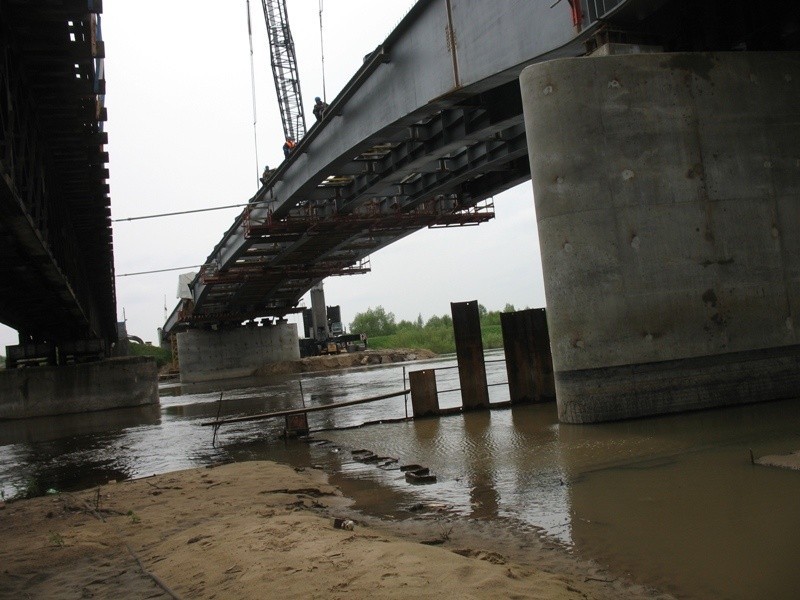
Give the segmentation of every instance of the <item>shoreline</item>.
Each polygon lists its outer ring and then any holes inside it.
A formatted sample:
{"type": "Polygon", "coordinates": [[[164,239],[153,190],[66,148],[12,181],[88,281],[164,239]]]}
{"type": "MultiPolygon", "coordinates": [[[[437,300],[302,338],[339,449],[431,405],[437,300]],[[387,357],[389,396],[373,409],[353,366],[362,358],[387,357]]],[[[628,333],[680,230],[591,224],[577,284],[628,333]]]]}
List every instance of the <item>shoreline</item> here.
{"type": "Polygon", "coordinates": [[[272,363],[260,367],[251,374],[258,377],[271,375],[322,372],[332,370],[399,363],[434,358],[438,354],[426,349],[413,349],[399,348],[397,349],[371,349],[355,352],[323,355],[303,358],[297,360],[272,363]]]}
{"type": "MultiPolygon", "coordinates": [[[[277,375],[289,375],[303,373],[314,373],[335,370],[370,366],[394,364],[435,358],[439,354],[427,349],[418,349],[398,348],[396,349],[370,349],[352,352],[314,356],[288,361],[281,361],[267,364],[253,370],[249,377],[267,377],[277,375]]],[[[159,370],[159,382],[164,383],[180,379],[180,371],[170,371],[168,365],[159,370]]]]}
{"type": "Polygon", "coordinates": [[[605,576],[599,569],[544,544],[531,550],[527,561],[513,560],[490,546],[478,528],[465,523],[447,527],[414,517],[397,524],[351,511],[351,501],[329,482],[325,473],[261,460],[200,468],[109,484],[80,492],[9,502],[0,511],[0,524],[6,532],[6,542],[0,550],[0,598],[36,597],[67,598],[99,596],[204,598],[219,597],[255,598],[279,591],[284,597],[323,598],[431,598],[454,597],[483,598],[666,598],[648,589],[605,576]],[[334,518],[354,520],[353,530],[334,528],[334,518]]]}

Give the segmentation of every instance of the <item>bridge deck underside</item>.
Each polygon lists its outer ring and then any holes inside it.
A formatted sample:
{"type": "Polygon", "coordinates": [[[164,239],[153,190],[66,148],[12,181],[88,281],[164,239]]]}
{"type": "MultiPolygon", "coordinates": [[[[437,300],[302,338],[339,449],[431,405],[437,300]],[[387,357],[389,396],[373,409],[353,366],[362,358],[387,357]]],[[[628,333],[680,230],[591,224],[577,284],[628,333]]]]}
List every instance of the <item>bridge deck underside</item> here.
{"type": "Polygon", "coordinates": [[[23,336],[36,341],[56,341],[86,338],[116,339],[116,317],[107,161],[104,106],[103,49],[98,17],[100,3],[95,0],[66,0],[56,3],[32,2],[25,0],[0,0],[0,50],[4,56],[0,70],[0,175],[0,321],[20,331],[23,336]]]}
{"type": "Polygon", "coordinates": [[[424,227],[477,225],[494,217],[493,205],[484,203],[493,195],[530,178],[518,86],[514,83],[492,91],[492,108],[476,105],[476,100],[424,117],[412,128],[404,127],[400,137],[394,127],[370,139],[371,146],[348,162],[343,162],[281,217],[270,211],[261,219],[245,214],[240,223],[244,240],[236,260],[220,271],[212,261],[201,270],[200,281],[208,288],[203,304],[193,311],[194,322],[217,322],[222,315],[231,315],[232,320],[281,315],[291,312],[308,289],[327,276],[363,273],[368,269],[359,264],[373,252],[424,227]]]}

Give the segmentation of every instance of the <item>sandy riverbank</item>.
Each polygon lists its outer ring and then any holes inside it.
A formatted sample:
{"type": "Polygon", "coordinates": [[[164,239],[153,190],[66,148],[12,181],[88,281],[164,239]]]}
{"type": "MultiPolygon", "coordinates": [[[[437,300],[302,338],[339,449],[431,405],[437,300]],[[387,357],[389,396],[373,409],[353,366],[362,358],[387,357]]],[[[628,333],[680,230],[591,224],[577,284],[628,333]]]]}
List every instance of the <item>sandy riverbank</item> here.
{"type": "Polygon", "coordinates": [[[277,374],[289,374],[330,370],[373,365],[397,363],[432,358],[437,355],[428,349],[376,349],[356,352],[307,357],[293,361],[285,361],[268,364],[252,372],[254,376],[265,376],[277,374]]]}
{"type": "MultiPolygon", "coordinates": [[[[513,564],[500,554],[472,544],[465,548],[457,535],[439,547],[412,541],[413,535],[400,536],[350,513],[345,500],[320,471],[301,471],[268,462],[247,462],[185,471],[107,485],[82,492],[7,503],[0,512],[4,542],[0,548],[0,598],[170,598],[170,592],[181,598],[261,598],[276,595],[285,598],[654,598],[644,588],[603,581],[592,572],[579,569],[576,558],[548,555],[545,569],[537,565],[536,553],[524,564],[513,564]],[[353,531],[333,527],[337,515],[355,519],[353,531]]],[[[427,530],[427,538],[446,537],[446,532],[427,530]]]]}
{"type": "Polygon", "coordinates": [[[800,470],[800,450],[784,455],[767,455],[754,460],[755,464],[766,466],[784,468],[792,470],[800,470]]]}

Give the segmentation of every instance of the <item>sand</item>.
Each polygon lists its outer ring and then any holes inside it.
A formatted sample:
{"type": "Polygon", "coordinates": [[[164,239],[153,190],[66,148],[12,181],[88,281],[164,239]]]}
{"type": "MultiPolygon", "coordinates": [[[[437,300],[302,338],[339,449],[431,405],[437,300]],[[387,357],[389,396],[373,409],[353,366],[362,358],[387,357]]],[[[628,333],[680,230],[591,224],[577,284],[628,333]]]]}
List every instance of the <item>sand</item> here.
{"type": "Polygon", "coordinates": [[[784,455],[766,455],[754,460],[755,464],[774,467],[784,468],[792,470],[800,470],[800,450],[784,455]]]}
{"type": "Polygon", "coordinates": [[[513,563],[497,552],[442,539],[440,547],[409,540],[354,515],[339,490],[328,484],[325,473],[259,461],[195,469],[106,485],[86,491],[5,503],[0,510],[0,527],[4,541],[0,550],[0,598],[350,598],[570,598],[633,598],[656,597],[652,592],[614,580],[607,582],[576,569],[576,561],[565,555],[557,560],[549,558],[546,571],[535,564],[513,563]],[[353,530],[335,528],[335,518],[344,516],[353,519],[353,530]]]}

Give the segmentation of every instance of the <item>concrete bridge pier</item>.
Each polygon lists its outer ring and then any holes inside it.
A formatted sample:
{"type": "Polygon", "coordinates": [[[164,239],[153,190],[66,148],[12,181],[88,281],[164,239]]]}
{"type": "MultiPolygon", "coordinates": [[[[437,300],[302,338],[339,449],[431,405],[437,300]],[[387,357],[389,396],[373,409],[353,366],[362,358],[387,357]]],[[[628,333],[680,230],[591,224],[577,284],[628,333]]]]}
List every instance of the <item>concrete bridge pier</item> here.
{"type": "Polygon", "coordinates": [[[0,369],[0,419],[16,419],[82,413],[120,408],[144,406],[158,403],[158,374],[155,360],[147,357],[122,357],[89,362],[80,362],[75,364],[43,366],[24,366],[20,368],[0,369]]]}
{"type": "Polygon", "coordinates": [[[177,342],[181,383],[237,378],[251,376],[256,369],[269,363],[291,360],[296,360],[300,358],[298,333],[296,323],[278,322],[274,324],[238,327],[233,329],[209,330],[190,330],[177,334],[177,342]]]}
{"type": "Polygon", "coordinates": [[[527,68],[520,77],[542,256],[559,416],[563,422],[585,423],[800,396],[800,54],[791,52],[648,54],[554,60],[527,68]]]}

